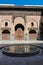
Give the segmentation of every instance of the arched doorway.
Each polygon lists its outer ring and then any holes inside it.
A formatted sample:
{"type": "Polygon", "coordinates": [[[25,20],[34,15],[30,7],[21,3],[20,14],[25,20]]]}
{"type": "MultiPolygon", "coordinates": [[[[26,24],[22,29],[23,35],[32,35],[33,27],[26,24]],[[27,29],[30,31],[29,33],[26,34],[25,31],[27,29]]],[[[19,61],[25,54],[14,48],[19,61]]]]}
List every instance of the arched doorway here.
{"type": "Polygon", "coordinates": [[[3,30],[2,33],[2,39],[5,40],[9,40],[10,38],[10,31],[8,30],[3,30]]]}
{"type": "Polygon", "coordinates": [[[23,25],[19,23],[19,25],[18,23],[15,27],[15,40],[23,40],[24,38],[24,26],[23,25]]]}
{"type": "Polygon", "coordinates": [[[36,39],[37,35],[37,34],[36,30],[32,29],[29,31],[29,39],[33,40],[36,39]]]}

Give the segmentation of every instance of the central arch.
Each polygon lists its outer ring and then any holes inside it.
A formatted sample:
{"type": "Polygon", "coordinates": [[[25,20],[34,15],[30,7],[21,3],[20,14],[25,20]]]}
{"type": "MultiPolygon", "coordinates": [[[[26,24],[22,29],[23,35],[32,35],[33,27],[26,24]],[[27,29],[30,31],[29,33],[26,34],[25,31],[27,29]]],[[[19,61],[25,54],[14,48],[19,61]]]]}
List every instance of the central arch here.
{"type": "Polygon", "coordinates": [[[5,40],[9,40],[10,38],[10,31],[8,30],[3,30],[2,33],[2,39],[5,40]]]}
{"type": "Polygon", "coordinates": [[[15,27],[15,39],[18,40],[23,40],[24,38],[24,26],[23,25],[19,23],[19,25],[18,23],[15,27]]]}
{"type": "Polygon", "coordinates": [[[18,23],[15,27],[15,31],[19,28],[21,28],[24,32],[24,26],[23,25],[19,23],[19,25],[18,23]]]}

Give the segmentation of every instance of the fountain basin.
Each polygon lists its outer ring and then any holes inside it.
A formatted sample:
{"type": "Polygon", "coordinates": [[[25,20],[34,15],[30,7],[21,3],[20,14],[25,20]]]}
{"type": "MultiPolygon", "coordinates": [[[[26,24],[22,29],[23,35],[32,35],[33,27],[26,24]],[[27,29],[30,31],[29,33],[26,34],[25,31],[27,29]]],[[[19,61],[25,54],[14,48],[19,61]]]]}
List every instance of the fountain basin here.
{"type": "Polygon", "coordinates": [[[5,55],[15,57],[28,57],[36,55],[40,52],[40,49],[37,47],[36,46],[27,44],[25,45],[21,44],[23,45],[18,44],[20,45],[11,45],[7,46],[2,49],[2,53],[5,55]]]}

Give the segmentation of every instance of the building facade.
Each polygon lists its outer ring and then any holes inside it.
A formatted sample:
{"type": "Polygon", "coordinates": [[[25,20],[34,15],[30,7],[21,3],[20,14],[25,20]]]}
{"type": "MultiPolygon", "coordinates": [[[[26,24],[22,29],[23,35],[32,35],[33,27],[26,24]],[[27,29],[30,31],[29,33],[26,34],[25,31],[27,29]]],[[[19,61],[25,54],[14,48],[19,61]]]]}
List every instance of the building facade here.
{"type": "Polygon", "coordinates": [[[42,38],[43,40],[43,28],[42,30],[43,24],[43,7],[38,7],[32,6],[34,7],[30,6],[23,6],[19,7],[15,6],[8,6],[10,7],[6,6],[2,6],[4,7],[0,6],[0,38],[3,40],[36,40],[40,38],[42,38]]]}

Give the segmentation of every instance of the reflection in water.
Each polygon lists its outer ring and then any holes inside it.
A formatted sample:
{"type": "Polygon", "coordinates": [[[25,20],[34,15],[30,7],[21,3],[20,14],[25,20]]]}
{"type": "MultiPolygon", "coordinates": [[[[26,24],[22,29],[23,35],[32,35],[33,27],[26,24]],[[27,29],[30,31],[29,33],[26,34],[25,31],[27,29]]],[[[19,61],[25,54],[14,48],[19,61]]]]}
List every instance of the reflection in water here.
{"type": "Polygon", "coordinates": [[[24,53],[25,52],[26,53],[36,51],[38,48],[34,46],[24,45],[17,45],[15,46],[9,46],[4,48],[3,50],[7,52],[14,53],[24,53]]]}

